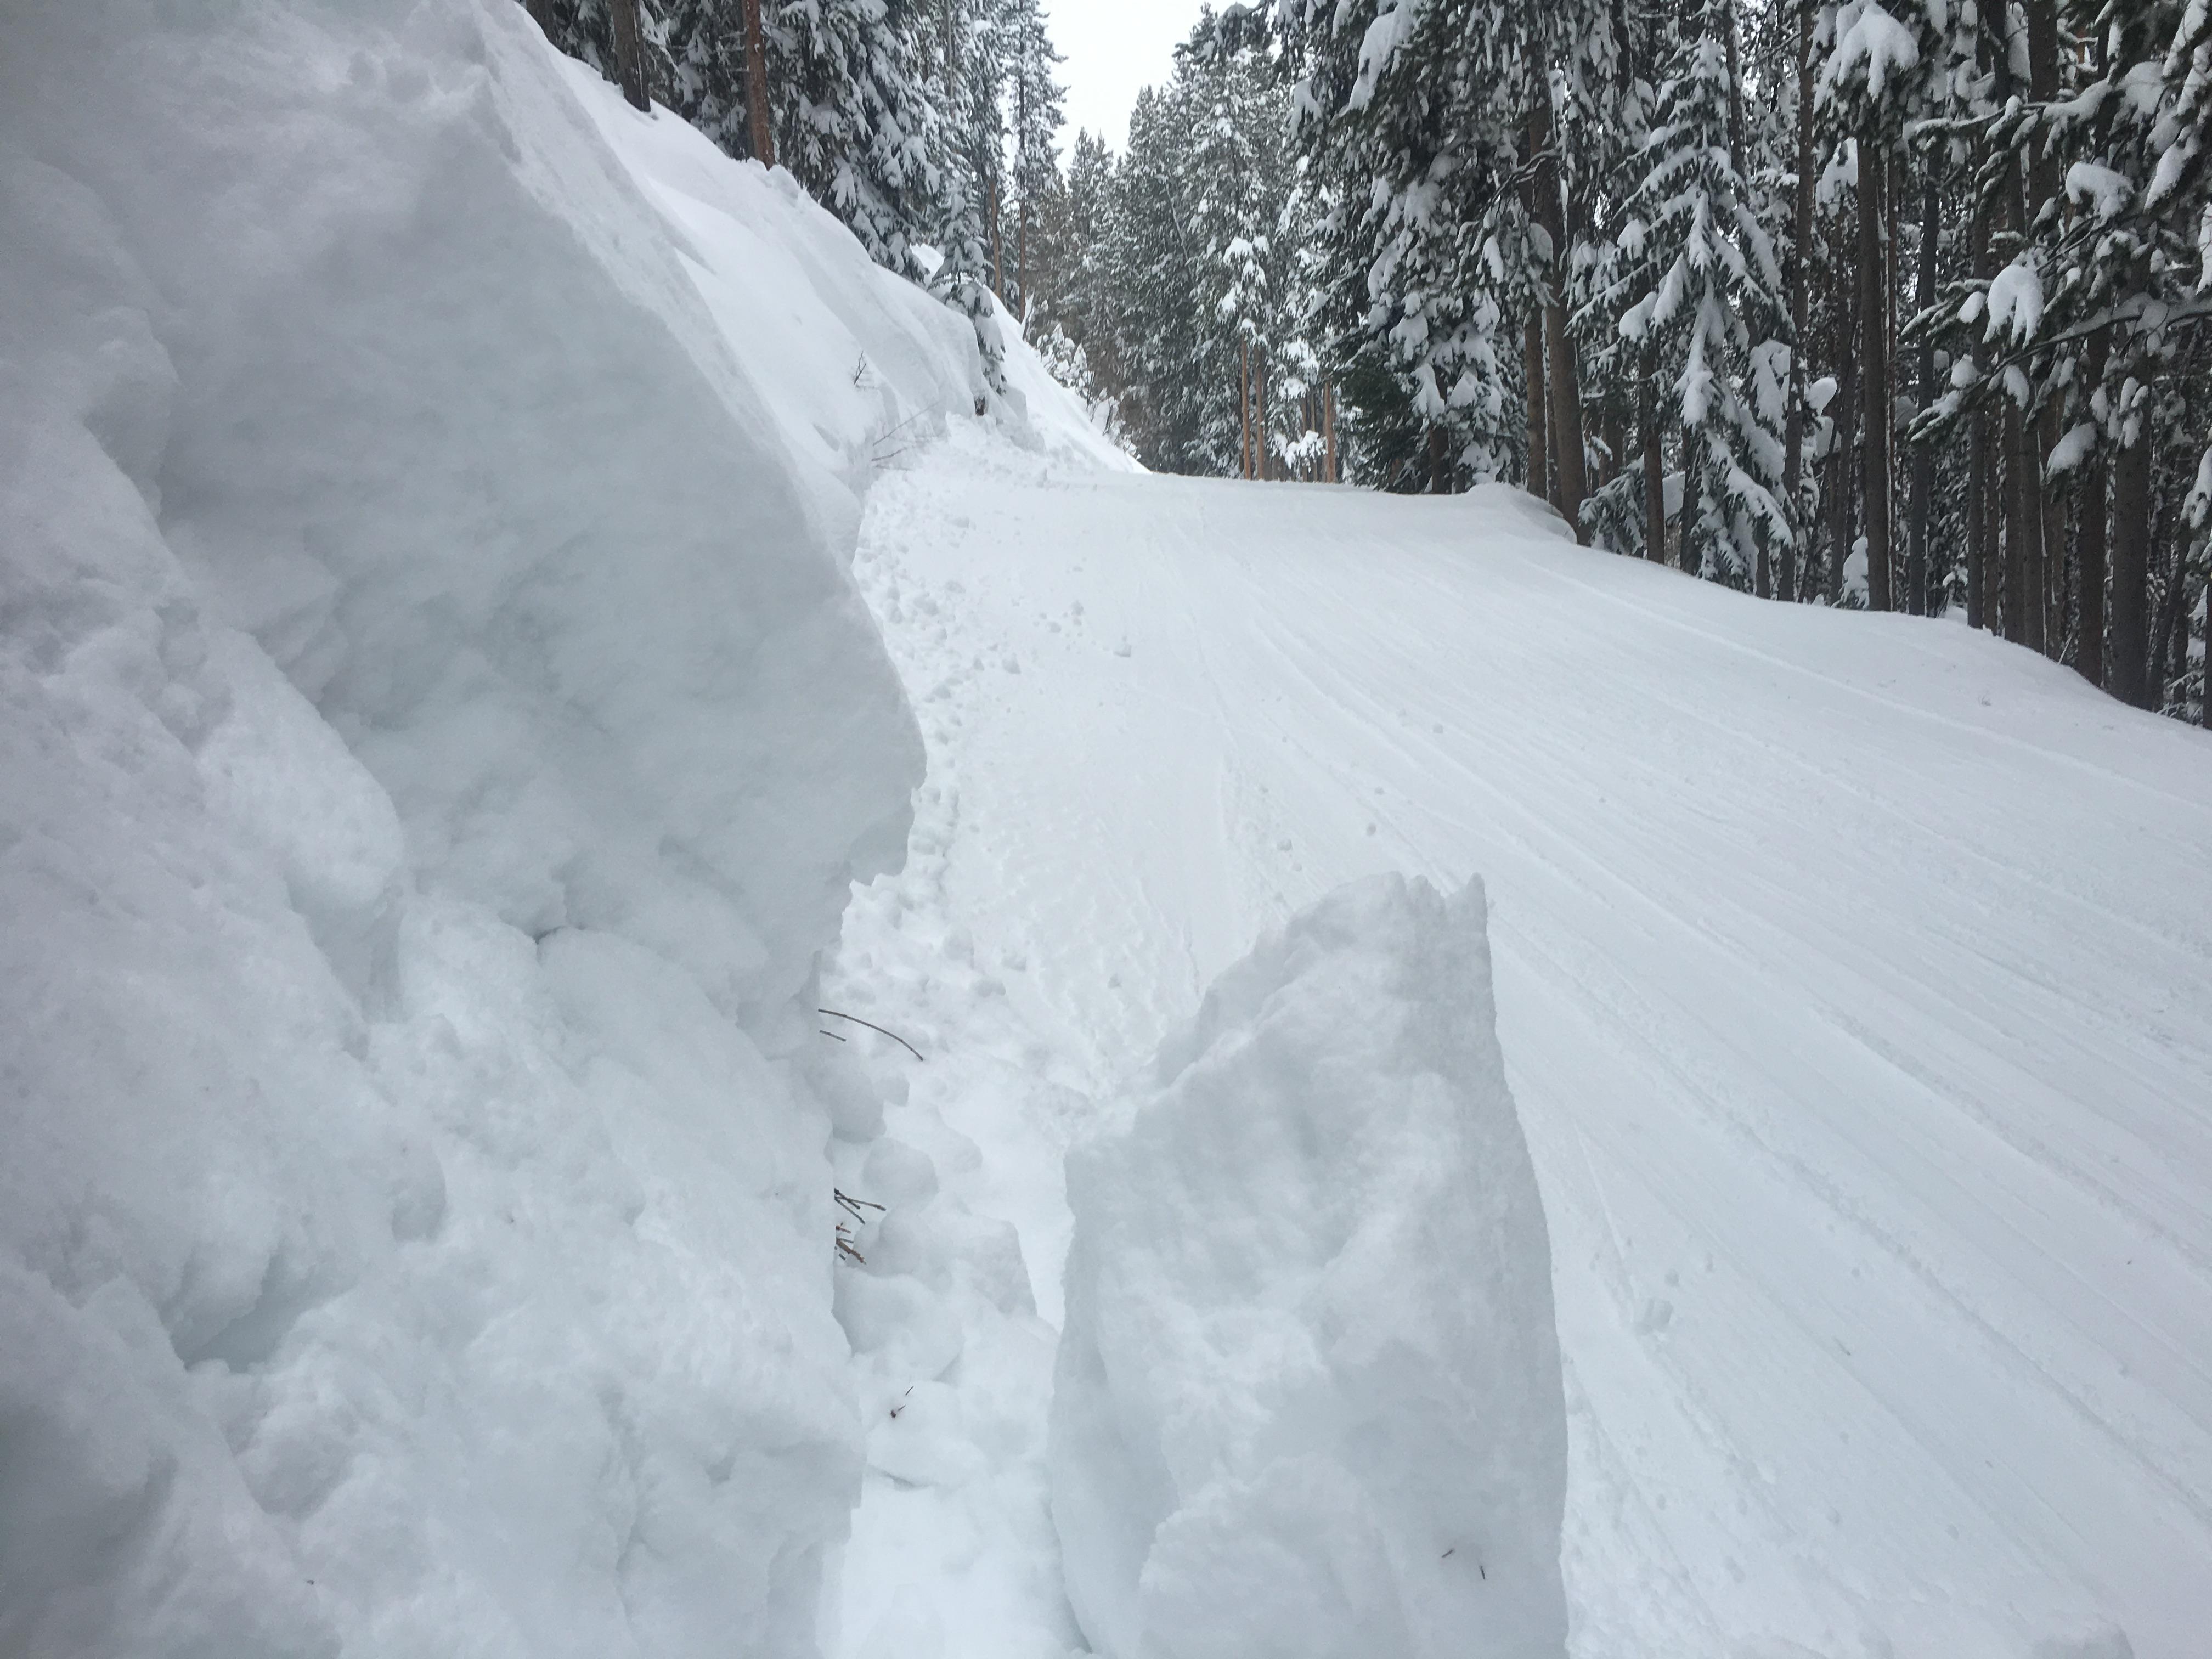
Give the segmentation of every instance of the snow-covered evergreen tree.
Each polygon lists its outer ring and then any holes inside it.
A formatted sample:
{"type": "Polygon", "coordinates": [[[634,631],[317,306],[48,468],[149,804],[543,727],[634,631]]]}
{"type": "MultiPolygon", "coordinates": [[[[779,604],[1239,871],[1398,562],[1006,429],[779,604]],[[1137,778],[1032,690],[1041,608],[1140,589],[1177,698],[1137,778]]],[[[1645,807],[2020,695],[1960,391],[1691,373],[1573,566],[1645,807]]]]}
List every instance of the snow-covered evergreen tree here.
{"type": "Polygon", "coordinates": [[[1657,89],[1655,115],[1641,155],[1642,177],[1626,204],[1619,243],[1623,256],[1621,336],[1658,358],[1683,434],[1683,567],[1749,587],[1762,535],[1786,543],[1793,534],[1789,514],[1778,499],[1789,331],[1780,269],[1734,154],[1725,0],[1703,0],[1677,44],[1657,89]]]}

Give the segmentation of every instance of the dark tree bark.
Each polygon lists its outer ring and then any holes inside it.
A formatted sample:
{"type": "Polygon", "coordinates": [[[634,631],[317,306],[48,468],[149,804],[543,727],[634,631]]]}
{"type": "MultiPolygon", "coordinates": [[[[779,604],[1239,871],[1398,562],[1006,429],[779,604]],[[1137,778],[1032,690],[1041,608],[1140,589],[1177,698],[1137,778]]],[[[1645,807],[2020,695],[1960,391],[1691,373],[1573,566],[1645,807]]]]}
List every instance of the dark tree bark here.
{"type": "Polygon", "coordinates": [[[1528,462],[1526,487],[1531,494],[1546,500],[1552,499],[1547,455],[1549,406],[1546,392],[1540,307],[1532,305],[1524,331],[1524,368],[1528,462]]]}
{"type": "Polygon", "coordinates": [[[2173,550],[2153,635],[2150,670],[2146,706],[2154,710],[2163,709],[2167,683],[2182,672],[2187,664],[2187,626],[2179,605],[2186,583],[2187,538],[2174,537],[2174,501],[2171,492],[2165,492],[2154,514],[2154,548],[2172,547],[2173,550]]]}
{"type": "Polygon", "coordinates": [[[527,10],[532,19],[550,39],[553,34],[556,22],[552,0],[527,0],[527,10]]]}
{"type": "MultiPolygon", "coordinates": [[[[1992,590],[1996,574],[1996,530],[2001,511],[1993,447],[1995,422],[1986,406],[1977,405],[1970,422],[1971,509],[1968,549],[1968,623],[1975,629],[1992,628],[1996,621],[1992,590]]],[[[1977,202],[1973,207],[1970,230],[1973,275],[1984,279],[1990,275],[1991,219],[1985,204],[1977,202]]],[[[1986,367],[1979,343],[1973,349],[1977,370],[1986,367]]]]}
{"type": "Polygon", "coordinates": [[[649,111],[650,100],[637,0],[608,0],[619,83],[627,100],[640,111],[649,111]]]}
{"type": "Polygon", "coordinates": [[[1798,107],[1796,197],[1794,204],[1795,245],[1790,274],[1791,375],[1785,423],[1784,501],[1794,538],[1783,551],[1782,596],[1792,601],[1799,599],[1799,541],[1809,542],[1809,526],[1801,526],[1799,518],[1806,421],[1806,357],[1808,341],[1808,301],[1814,242],[1814,115],[1813,42],[1814,0],[1800,0],[1796,72],[1798,107]]]}
{"type": "Polygon", "coordinates": [[[1257,364],[1254,430],[1255,445],[1255,461],[1257,478],[1266,482],[1269,477],[1270,457],[1268,440],[1268,365],[1263,351],[1257,364]]]}
{"type": "Polygon", "coordinates": [[[1978,409],[1970,418],[1968,495],[1966,510],[1966,602],[1968,627],[1978,629],[1985,625],[1987,564],[1984,550],[1984,536],[1989,513],[1987,479],[1985,417],[1978,409]]]}
{"type": "Polygon", "coordinates": [[[1701,448],[1696,431],[1685,428],[1682,442],[1682,501],[1677,537],[1679,568],[1693,576],[1703,574],[1704,547],[1691,532],[1698,517],[1702,484],[1701,448]]]}
{"type": "Polygon", "coordinates": [[[1863,492],[1868,549],[1868,594],[1869,609],[1886,611],[1893,608],[1889,489],[1891,406],[1886,285],[1881,279],[1886,264],[1882,225],[1884,158],[1874,149],[1871,130],[1861,138],[1857,190],[1861,308],[1863,492]]]}
{"type": "Polygon", "coordinates": [[[1251,412],[1251,370],[1249,342],[1248,338],[1240,344],[1240,372],[1239,392],[1241,435],[1240,464],[1240,477],[1248,481],[1253,477],[1253,438],[1251,412]]]}
{"type": "Polygon", "coordinates": [[[1837,358],[1841,369],[1839,390],[1832,404],[1838,411],[1828,473],[1828,502],[1832,523],[1832,544],[1824,580],[1825,595],[1832,605],[1840,600],[1844,567],[1852,550],[1854,490],[1851,487],[1856,429],[1860,358],[1853,345],[1854,319],[1859,307],[1858,290],[1865,283],[1856,261],[1845,260],[1839,274],[1836,307],[1837,358]]]}
{"type": "MultiPolygon", "coordinates": [[[[2106,573],[2106,458],[2100,445],[2082,462],[2078,477],[2078,560],[2075,595],[2077,635],[2075,665],[2078,672],[2093,685],[2105,684],[2105,592],[2106,573]]],[[[2087,357],[2087,384],[2093,387],[2101,382],[2111,348],[2109,330],[2101,330],[2090,339],[2087,357]]]]}
{"type": "Polygon", "coordinates": [[[772,118],[769,97],[761,0],[741,0],[742,39],[744,55],[748,128],[753,157],[769,167],[775,165],[772,118]]]}
{"type": "Polygon", "coordinates": [[[1450,468],[1448,438],[1443,427],[1431,424],[1428,431],[1428,455],[1430,469],[1430,493],[1444,495],[1450,492],[1450,468]]]}
{"type": "Polygon", "coordinates": [[[2004,481],[2003,567],[2001,600],[2003,637],[2014,643],[2027,642],[2027,595],[2030,567],[2027,542],[2037,532],[2023,471],[2023,456],[2028,447],[2021,410],[2007,397],[2004,406],[2002,452],[2004,481]]]}
{"type": "Polygon", "coordinates": [[[1531,146],[1540,158],[1534,180],[1535,216],[1551,242],[1553,257],[1543,309],[1545,333],[1548,346],[1547,379],[1553,435],[1551,460],[1559,484],[1559,506],[1579,544],[1588,540],[1579,515],[1587,491],[1577,370],[1572,341],[1567,334],[1564,289],[1567,242],[1559,170],[1550,150],[1551,125],[1548,88],[1539,86],[1532,119],[1531,146]]]}
{"type": "Polygon", "coordinates": [[[1650,352],[1642,355],[1642,371],[1639,376],[1643,473],[1645,511],[1645,558],[1664,563],[1666,529],[1663,455],[1659,400],[1654,381],[1650,352]]]}
{"type": "Polygon", "coordinates": [[[2147,591],[2151,533],[2153,434],[2143,429],[2134,442],[2120,448],[2113,462],[2109,653],[2106,668],[2106,687],[2122,702],[2136,707],[2148,707],[2148,651],[2147,591]]]}
{"type": "Polygon", "coordinates": [[[2017,464],[2021,518],[2022,642],[2033,650],[2045,651],[2049,635],[2045,537],[2048,524],[2039,423],[2019,416],[2017,464]]]}
{"type": "MultiPolygon", "coordinates": [[[[1913,446],[1908,550],[1905,572],[1905,609],[1912,615],[1927,615],[1929,588],[1927,549],[1935,478],[1935,456],[1932,444],[1923,441],[1913,446]]],[[[1916,309],[1924,311],[1933,304],[1936,280],[1941,204],[1937,180],[1931,165],[1923,184],[1921,241],[1916,309]]],[[[1917,397],[1919,409],[1926,410],[1935,399],[1935,355],[1933,341],[1924,335],[1918,348],[1917,397]]]]}

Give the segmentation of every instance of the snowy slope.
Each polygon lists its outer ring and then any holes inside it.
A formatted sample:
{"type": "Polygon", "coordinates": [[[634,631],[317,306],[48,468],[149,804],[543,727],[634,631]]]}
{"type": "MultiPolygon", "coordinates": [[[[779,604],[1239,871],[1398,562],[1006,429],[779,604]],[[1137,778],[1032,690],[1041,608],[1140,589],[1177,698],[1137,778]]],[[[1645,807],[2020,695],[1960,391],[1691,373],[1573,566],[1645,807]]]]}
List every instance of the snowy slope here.
{"type": "Polygon", "coordinates": [[[879,472],[909,463],[955,421],[975,421],[1010,443],[1082,465],[1132,472],[1137,464],[1100,436],[1074,396],[1056,384],[1000,313],[985,319],[1002,353],[1003,392],[988,384],[973,325],[915,285],[872,263],[856,240],[785,171],[730,160],[697,131],[659,109],[641,114],[596,72],[574,59],[557,59],[572,91],[664,218],[683,262],[733,354],[793,449],[861,492],[879,472]]]}
{"type": "MultiPolygon", "coordinates": [[[[1766,605],[1566,543],[1548,512],[1506,489],[1445,500],[1078,473],[955,434],[945,447],[871,495],[857,568],[923,721],[932,779],[921,804],[929,869],[869,889],[848,921],[841,994],[933,1052],[891,1129],[933,1140],[948,1203],[1018,1227],[1048,1316],[1066,1237],[1059,1152],[1255,935],[1343,880],[1385,870],[1484,879],[1492,897],[1499,1036],[1547,1204],[1569,1398],[1571,1455],[1565,1566],[1575,1655],[1924,1659],[2193,1658],[2212,1615],[2212,757],[2204,734],[2123,709],[2040,659],[1946,624],[1766,605]]],[[[880,1513],[980,1516],[963,1552],[921,1523],[875,1535],[865,1588],[847,1575],[848,1651],[1044,1652],[988,1640],[1018,1579],[1039,1629],[1067,1628],[1038,1565],[994,1577],[1037,1442],[1000,1432],[987,1480],[944,1468],[921,1486],[869,1476],[880,1513]]],[[[949,1373],[956,1398],[988,1391],[974,1354],[949,1373]]]]}

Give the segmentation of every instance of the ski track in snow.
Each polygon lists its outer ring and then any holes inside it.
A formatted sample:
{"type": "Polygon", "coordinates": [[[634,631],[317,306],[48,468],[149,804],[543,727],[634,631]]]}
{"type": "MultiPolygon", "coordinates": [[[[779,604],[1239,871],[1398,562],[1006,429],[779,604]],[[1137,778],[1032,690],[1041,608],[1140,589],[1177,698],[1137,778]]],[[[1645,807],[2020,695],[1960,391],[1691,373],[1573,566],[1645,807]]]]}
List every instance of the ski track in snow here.
{"type": "Polygon", "coordinates": [[[915,1040],[925,1063],[856,1029],[850,1045],[895,1091],[884,1142],[840,1146],[845,1191],[900,1193],[840,1287],[872,1425],[868,1483],[846,1561],[838,1645],[850,1656],[1048,1656],[1081,1646],[1059,1589],[1040,1458],[1066,1218],[1060,1158],[1086,1120],[1259,932],[1344,880],[1390,868],[1490,885],[1501,1042],[1543,1188],[1553,1243],[1572,1442],[1565,1565],[1577,1656],[2010,1658],[2199,1654],[2212,1594],[2212,757],[2204,735],[2123,710],[2057,667],[1955,626],[1762,605],[1567,543],[1545,508],[1504,489],[1446,500],[1076,472],[958,431],[871,494],[855,568],[920,714],[930,758],[908,871],[859,892],[824,995],[915,1040]]]}

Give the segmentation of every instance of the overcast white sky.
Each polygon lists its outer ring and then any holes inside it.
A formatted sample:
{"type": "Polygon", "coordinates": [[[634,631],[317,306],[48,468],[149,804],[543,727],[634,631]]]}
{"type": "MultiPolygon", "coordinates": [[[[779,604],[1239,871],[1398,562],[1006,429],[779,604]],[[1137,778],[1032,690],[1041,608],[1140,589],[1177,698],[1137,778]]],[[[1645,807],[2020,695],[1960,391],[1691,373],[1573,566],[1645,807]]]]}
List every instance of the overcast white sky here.
{"type": "Polygon", "coordinates": [[[1067,88],[1066,143],[1071,144],[1077,128],[1087,128],[1118,150],[1124,145],[1128,111],[1139,88],[1164,82],[1170,70],[1172,47],[1186,36],[1198,15],[1200,0],[1047,0],[1052,37],[1066,60],[1060,71],[1067,88]]]}

